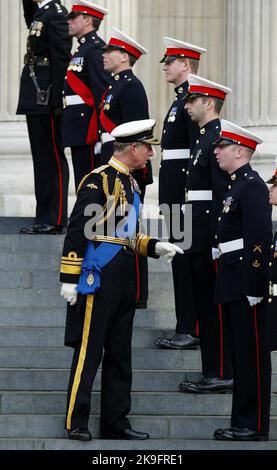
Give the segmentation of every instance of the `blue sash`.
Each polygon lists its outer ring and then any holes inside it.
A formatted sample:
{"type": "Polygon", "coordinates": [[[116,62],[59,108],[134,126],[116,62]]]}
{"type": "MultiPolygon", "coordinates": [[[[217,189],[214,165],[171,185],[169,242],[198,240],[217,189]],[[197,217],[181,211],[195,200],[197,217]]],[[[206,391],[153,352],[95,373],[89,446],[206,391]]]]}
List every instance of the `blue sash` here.
{"type": "MultiPolygon", "coordinates": [[[[84,295],[89,295],[94,294],[100,288],[100,277],[102,268],[108,264],[119,252],[122,249],[123,245],[103,242],[95,249],[93,242],[89,240],[82,266],[81,273],[77,290],[80,293],[84,295]]],[[[134,194],[134,201],[125,225],[117,230],[112,236],[114,237],[127,239],[132,238],[136,233],[136,228],[140,210],[140,196],[136,191],[134,194]]]]}

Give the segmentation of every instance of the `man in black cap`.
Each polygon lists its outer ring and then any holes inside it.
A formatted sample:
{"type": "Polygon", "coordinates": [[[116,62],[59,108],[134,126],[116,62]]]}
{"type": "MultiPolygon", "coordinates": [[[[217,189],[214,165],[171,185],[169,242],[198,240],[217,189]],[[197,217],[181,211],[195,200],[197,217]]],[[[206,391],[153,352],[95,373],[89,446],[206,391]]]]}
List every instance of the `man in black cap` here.
{"type": "Polygon", "coordinates": [[[142,120],[124,124],[114,129],[112,136],[116,139],[114,156],[109,160],[108,164],[98,168],[84,178],[79,189],[76,203],[72,213],[64,244],[60,278],[63,283],[61,293],[68,303],[65,344],[75,348],[69,381],[66,424],[67,435],[69,439],[88,441],[92,439],[88,426],[92,385],[104,351],[102,363],[101,410],[101,437],[113,439],[148,439],[150,435],[133,430],[127,417],[131,404],[130,392],[132,379],[131,360],[131,349],[132,327],[136,303],[136,281],[135,252],[156,258],[162,255],[171,260],[176,252],[183,253],[180,248],[170,243],[164,243],[138,233],[140,205],[139,187],[130,172],[145,167],[153,152],[152,145],[159,143],[153,136],[154,120],[142,120]],[[96,224],[90,220],[90,216],[95,210],[97,215],[96,224]],[[111,225],[113,218],[116,223],[111,225]]]}
{"type": "Polygon", "coordinates": [[[67,19],[69,26],[69,34],[78,39],[78,47],[73,56],[68,67],[64,90],[63,141],[65,147],[71,147],[72,161],[74,170],[75,184],[76,191],[83,177],[99,165],[100,156],[97,152],[97,142],[99,144],[98,121],[97,114],[103,93],[111,79],[110,74],[104,71],[103,64],[102,49],[106,43],[98,36],[97,32],[104,17],[109,12],[104,8],[96,5],[89,1],[73,0],[72,10],[69,14],[67,19]]]}
{"type": "MultiPolygon", "coordinates": [[[[167,229],[170,242],[175,240],[172,229],[173,219],[175,215],[177,220],[182,219],[181,207],[184,202],[184,191],[191,152],[199,135],[199,126],[192,121],[184,107],[184,98],[188,90],[188,83],[187,78],[189,73],[197,73],[201,56],[205,49],[176,39],[165,37],[164,41],[166,48],[165,54],[162,61],[167,83],[174,83],[176,96],[174,101],[164,120],[163,130],[161,142],[162,158],[159,176],[159,200],[160,208],[164,203],[171,213],[164,219],[170,223],[167,229]],[[170,216],[171,220],[166,219],[170,216]]],[[[159,338],[155,341],[155,345],[161,348],[172,349],[185,349],[194,348],[199,345],[198,328],[195,300],[196,293],[194,289],[189,255],[180,256],[176,254],[172,263],[176,318],[176,333],[173,338],[159,338]]]]}
{"type": "MultiPolygon", "coordinates": [[[[17,114],[26,114],[29,137],[34,167],[35,190],[36,200],[36,217],[34,226],[21,229],[21,233],[28,234],[51,234],[60,233],[67,223],[67,204],[69,171],[62,144],[62,90],[66,68],[70,59],[71,41],[66,20],[67,10],[58,2],[50,0],[33,0],[38,6],[32,21],[27,42],[27,53],[24,60],[25,64],[21,78],[20,93],[17,114]]],[[[28,16],[28,22],[32,19],[28,16]]]]}

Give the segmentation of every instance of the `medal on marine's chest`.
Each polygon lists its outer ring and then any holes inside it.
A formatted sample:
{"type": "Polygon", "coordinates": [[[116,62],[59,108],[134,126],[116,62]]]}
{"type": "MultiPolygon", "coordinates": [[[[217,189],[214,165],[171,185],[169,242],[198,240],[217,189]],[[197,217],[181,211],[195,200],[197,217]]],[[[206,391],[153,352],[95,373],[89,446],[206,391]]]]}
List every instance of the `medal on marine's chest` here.
{"type": "Polygon", "coordinates": [[[224,213],[228,213],[230,211],[230,207],[233,201],[233,198],[232,197],[228,197],[224,203],[223,211],[224,213]]]}

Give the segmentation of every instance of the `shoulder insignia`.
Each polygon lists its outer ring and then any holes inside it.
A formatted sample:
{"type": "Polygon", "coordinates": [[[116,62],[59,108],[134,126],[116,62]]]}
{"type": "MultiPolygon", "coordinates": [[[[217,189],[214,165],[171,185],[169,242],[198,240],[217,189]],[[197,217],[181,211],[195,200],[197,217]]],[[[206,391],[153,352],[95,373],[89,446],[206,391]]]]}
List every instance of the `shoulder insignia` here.
{"type": "Polygon", "coordinates": [[[111,165],[105,164],[107,165],[103,165],[93,170],[90,174],[98,174],[100,173],[110,166],[111,165]]]}
{"type": "Polygon", "coordinates": [[[262,253],[262,245],[255,245],[253,252],[256,253],[257,252],[262,253]]]}
{"type": "Polygon", "coordinates": [[[98,186],[93,183],[89,184],[86,186],[90,188],[90,189],[94,189],[98,190],[98,186]]]}

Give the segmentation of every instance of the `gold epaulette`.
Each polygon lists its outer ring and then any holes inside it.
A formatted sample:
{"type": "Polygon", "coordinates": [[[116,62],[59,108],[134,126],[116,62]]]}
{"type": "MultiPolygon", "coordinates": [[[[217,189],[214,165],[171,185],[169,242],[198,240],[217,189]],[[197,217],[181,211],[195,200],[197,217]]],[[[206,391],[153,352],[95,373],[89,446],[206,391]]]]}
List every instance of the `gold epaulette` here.
{"type": "Polygon", "coordinates": [[[98,174],[105,170],[110,165],[103,165],[99,167],[98,167],[88,174],[84,176],[79,184],[77,191],[77,194],[82,187],[84,183],[89,176],[93,174],[98,174]]]}

